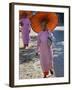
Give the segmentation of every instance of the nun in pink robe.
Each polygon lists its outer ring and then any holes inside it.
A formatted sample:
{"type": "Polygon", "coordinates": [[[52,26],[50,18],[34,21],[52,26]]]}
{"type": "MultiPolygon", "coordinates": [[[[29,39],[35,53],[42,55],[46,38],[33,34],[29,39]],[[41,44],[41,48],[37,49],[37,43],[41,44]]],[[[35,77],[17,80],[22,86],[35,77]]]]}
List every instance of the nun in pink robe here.
{"type": "MultiPolygon", "coordinates": [[[[38,33],[37,47],[37,51],[40,50],[40,62],[44,76],[45,79],[46,77],[49,73],[50,70],[51,74],[53,74],[53,56],[52,45],[50,46],[48,46],[48,37],[52,38],[53,36],[53,34],[47,30],[44,30],[38,33]]],[[[44,27],[43,29],[45,29],[44,27]]]]}
{"type": "Polygon", "coordinates": [[[22,37],[24,45],[24,49],[25,48],[28,46],[29,42],[29,35],[31,27],[31,25],[30,27],[31,23],[28,17],[26,16],[23,17],[25,18],[20,19],[20,23],[22,27],[22,37]]]}

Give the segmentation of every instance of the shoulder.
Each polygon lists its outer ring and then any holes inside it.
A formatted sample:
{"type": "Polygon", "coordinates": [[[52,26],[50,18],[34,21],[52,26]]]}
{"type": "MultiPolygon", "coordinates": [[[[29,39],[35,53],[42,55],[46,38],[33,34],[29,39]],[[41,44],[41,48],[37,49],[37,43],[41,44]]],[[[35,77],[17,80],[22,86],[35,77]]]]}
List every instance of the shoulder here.
{"type": "Polygon", "coordinates": [[[54,34],[50,31],[48,31],[48,34],[52,35],[54,34]]]}
{"type": "Polygon", "coordinates": [[[25,19],[30,22],[30,19],[28,18],[25,19]]]}
{"type": "Polygon", "coordinates": [[[19,20],[21,21],[25,20],[23,19],[23,18],[19,20]]]}
{"type": "Polygon", "coordinates": [[[26,18],[26,22],[29,23],[31,23],[29,19],[30,18],[26,18]]]}
{"type": "Polygon", "coordinates": [[[39,37],[42,33],[42,31],[38,33],[38,35],[39,37]]]}

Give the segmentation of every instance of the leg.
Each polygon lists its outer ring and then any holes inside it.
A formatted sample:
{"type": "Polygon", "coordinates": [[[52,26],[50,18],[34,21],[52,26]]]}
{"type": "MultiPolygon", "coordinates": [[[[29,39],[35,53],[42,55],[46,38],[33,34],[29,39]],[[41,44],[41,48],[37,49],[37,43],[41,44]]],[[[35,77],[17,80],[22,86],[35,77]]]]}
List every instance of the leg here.
{"type": "Polygon", "coordinates": [[[26,48],[26,44],[24,44],[24,50],[26,48]]]}
{"type": "Polygon", "coordinates": [[[44,78],[46,78],[46,76],[50,73],[48,72],[44,72],[44,78]]]}
{"type": "Polygon", "coordinates": [[[28,47],[28,44],[25,45],[28,47]]]}

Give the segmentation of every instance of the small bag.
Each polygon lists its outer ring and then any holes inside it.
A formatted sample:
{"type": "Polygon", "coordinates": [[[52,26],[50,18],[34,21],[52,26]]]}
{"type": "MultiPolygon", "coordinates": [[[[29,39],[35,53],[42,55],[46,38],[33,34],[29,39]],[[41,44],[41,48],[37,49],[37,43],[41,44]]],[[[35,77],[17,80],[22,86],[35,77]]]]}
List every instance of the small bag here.
{"type": "Polygon", "coordinates": [[[52,44],[52,38],[48,37],[48,46],[50,47],[52,44]]]}

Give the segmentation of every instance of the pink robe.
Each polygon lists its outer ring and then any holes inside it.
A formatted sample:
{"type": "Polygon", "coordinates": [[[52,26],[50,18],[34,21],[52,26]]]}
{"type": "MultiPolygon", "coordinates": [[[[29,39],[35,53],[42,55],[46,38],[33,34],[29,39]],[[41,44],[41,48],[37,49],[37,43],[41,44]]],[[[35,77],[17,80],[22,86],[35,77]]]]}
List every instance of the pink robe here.
{"type": "Polygon", "coordinates": [[[22,31],[22,36],[23,42],[24,44],[28,44],[29,42],[29,38],[30,28],[30,24],[31,24],[29,19],[28,18],[24,18],[20,20],[20,23],[23,25],[22,28],[23,26],[22,31]]]}
{"type": "Polygon", "coordinates": [[[52,46],[49,47],[47,43],[48,43],[47,40],[48,42],[47,38],[48,40],[48,36],[52,36],[50,32],[46,31],[41,31],[38,35],[37,48],[37,50],[40,49],[40,62],[43,72],[47,72],[51,69],[53,68],[53,55],[52,46]]]}

